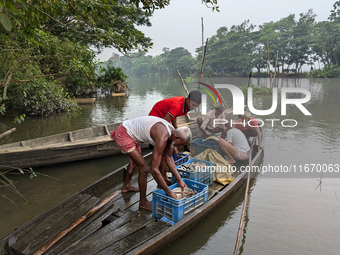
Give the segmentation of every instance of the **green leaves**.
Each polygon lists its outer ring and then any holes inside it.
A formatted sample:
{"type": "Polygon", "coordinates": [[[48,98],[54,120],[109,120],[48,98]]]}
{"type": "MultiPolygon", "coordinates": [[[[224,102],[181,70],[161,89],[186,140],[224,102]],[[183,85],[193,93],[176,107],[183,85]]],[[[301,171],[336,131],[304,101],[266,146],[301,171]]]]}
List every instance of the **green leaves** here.
{"type": "Polygon", "coordinates": [[[30,172],[31,170],[30,179],[36,178],[34,177],[37,177],[37,175],[30,166],[29,168],[30,172]]]}
{"type": "Polygon", "coordinates": [[[25,114],[21,114],[23,115],[17,116],[15,117],[13,123],[16,123],[21,124],[25,119],[26,115],[25,114]]]}
{"type": "Polygon", "coordinates": [[[1,12],[0,13],[0,22],[7,31],[11,31],[12,25],[11,21],[7,15],[5,13],[1,12]]]}

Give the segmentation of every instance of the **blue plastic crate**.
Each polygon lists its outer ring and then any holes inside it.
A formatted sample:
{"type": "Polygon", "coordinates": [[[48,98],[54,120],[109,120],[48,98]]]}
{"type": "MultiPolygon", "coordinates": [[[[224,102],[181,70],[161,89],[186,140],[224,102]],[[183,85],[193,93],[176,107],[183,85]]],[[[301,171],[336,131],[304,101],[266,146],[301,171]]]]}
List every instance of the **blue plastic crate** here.
{"type": "MultiPolygon", "coordinates": [[[[157,189],[153,191],[152,206],[152,216],[156,218],[160,218],[165,217],[171,220],[175,223],[182,219],[184,215],[207,202],[208,200],[208,186],[188,179],[183,179],[183,181],[187,186],[189,188],[198,193],[187,199],[183,198],[183,199],[178,200],[171,198],[166,195],[164,190],[157,189]]],[[[168,187],[172,190],[180,186],[176,183],[168,187]]]]}
{"type": "Polygon", "coordinates": [[[173,154],[172,155],[173,158],[176,166],[183,164],[188,161],[189,157],[189,155],[188,154],[178,153],[179,156],[177,156],[173,154]]]}
{"type": "Polygon", "coordinates": [[[219,146],[217,141],[207,140],[206,141],[202,138],[197,138],[191,142],[190,147],[191,156],[193,157],[210,148],[215,150],[220,154],[223,156],[225,154],[221,148],[219,146]]]}
{"type": "MultiPolygon", "coordinates": [[[[194,163],[198,163],[200,162],[204,163],[208,166],[207,167],[203,167],[199,170],[202,170],[197,172],[192,172],[184,170],[178,169],[178,168],[182,166],[178,166],[176,167],[182,179],[184,178],[196,181],[197,182],[202,183],[207,185],[211,185],[213,181],[213,173],[212,168],[213,164],[212,162],[191,158],[185,163],[184,164],[194,163]]],[[[172,175],[172,182],[173,184],[177,182],[176,178],[172,175]]]]}

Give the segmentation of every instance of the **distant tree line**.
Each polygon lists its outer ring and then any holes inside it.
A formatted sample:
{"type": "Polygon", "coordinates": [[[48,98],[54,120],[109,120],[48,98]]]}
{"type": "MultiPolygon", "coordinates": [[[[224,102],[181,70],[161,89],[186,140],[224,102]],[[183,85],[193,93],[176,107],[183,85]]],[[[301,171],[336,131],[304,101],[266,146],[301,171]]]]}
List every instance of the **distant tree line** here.
{"type": "MultiPolygon", "coordinates": [[[[313,76],[323,76],[327,74],[331,77],[340,77],[340,1],[336,1],[327,21],[315,22],[316,15],[312,9],[300,14],[298,19],[292,14],[275,22],[271,21],[257,27],[248,20],[239,25],[234,25],[230,28],[222,27],[208,41],[204,65],[204,74],[224,75],[229,74],[239,75],[246,74],[255,69],[259,72],[268,70],[268,65],[273,72],[276,66],[276,72],[286,73],[290,72],[297,73],[302,72],[302,67],[308,65],[313,76]],[[324,70],[319,70],[319,63],[325,66],[324,70]]],[[[179,70],[182,75],[196,74],[200,72],[202,56],[202,46],[196,49],[196,57],[194,58],[189,51],[182,47],[173,49],[163,48],[163,54],[153,56],[142,54],[130,54],[123,56],[115,54],[104,64],[122,67],[125,74],[138,76],[157,75],[177,75],[176,70],[179,70]]]]}

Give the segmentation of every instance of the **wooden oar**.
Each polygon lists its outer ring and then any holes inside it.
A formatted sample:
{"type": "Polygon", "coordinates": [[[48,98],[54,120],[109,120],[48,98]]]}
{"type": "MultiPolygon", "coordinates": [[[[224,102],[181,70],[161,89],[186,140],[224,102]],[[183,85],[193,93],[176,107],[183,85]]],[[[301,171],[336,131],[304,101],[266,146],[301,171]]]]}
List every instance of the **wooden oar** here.
{"type": "Polygon", "coordinates": [[[192,122],[186,123],[178,125],[178,127],[190,125],[196,123],[196,121],[194,121],[192,122]]]}
{"type": "Polygon", "coordinates": [[[251,146],[249,158],[249,170],[247,178],[247,184],[245,193],[245,197],[243,206],[242,213],[239,226],[237,238],[233,255],[237,255],[238,253],[239,245],[242,231],[244,218],[247,205],[248,193],[250,180],[250,176],[252,165],[252,154],[253,146],[255,139],[253,139],[251,146]]]}
{"type": "Polygon", "coordinates": [[[71,224],[64,230],[57,235],[52,239],[38,251],[33,254],[35,255],[40,255],[47,251],[50,248],[63,237],[77,226],[82,222],[91,216],[109,202],[117,195],[121,192],[121,190],[117,190],[102,200],[96,205],[89,210],[79,218],[71,224]]]}

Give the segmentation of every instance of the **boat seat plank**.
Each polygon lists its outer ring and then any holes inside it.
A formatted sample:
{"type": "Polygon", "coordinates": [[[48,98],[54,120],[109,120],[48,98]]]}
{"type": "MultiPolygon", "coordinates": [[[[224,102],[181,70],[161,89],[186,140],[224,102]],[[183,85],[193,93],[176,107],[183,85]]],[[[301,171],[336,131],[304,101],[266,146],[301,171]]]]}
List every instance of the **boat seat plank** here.
{"type": "Polygon", "coordinates": [[[95,197],[91,197],[79,206],[62,218],[48,226],[45,226],[45,230],[35,237],[27,242],[22,242],[21,240],[10,247],[13,249],[13,250],[20,254],[32,254],[37,251],[42,247],[50,240],[71,224],[85,213],[96,204],[101,200],[95,197]]]}
{"type": "Polygon", "coordinates": [[[124,254],[128,252],[142,244],[151,239],[171,226],[171,224],[161,221],[157,221],[150,224],[138,231],[113,244],[97,253],[95,254],[100,255],[106,255],[110,254],[111,255],[115,254],[119,255],[124,254]]]}
{"type": "Polygon", "coordinates": [[[112,200],[88,219],[79,225],[54,245],[45,253],[46,255],[51,254],[56,254],[61,252],[69,247],[70,247],[84,239],[100,228],[103,224],[102,222],[116,213],[114,206],[114,201],[112,200]]]}
{"type": "Polygon", "coordinates": [[[118,228],[113,231],[110,227],[116,224],[113,222],[98,231],[75,246],[76,250],[67,251],[62,254],[94,254],[99,251],[109,246],[116,242],[121,240],[127,236],[132,234],[137,231],[143,228],[147,225],[155,221],[155,219],[150,215],[145,216],[140,216],[118,228]]]}
{"type": "Polygon", "coordinates": [[[49,214],[44,217],[42,217],[33,224],[30,224],[26,229],[16,236],[17,240],[19,240],[20,241],[16,242],[15,246],[19,246],[22,244],[27,243],[41,233],[48,227],[55,222],[58,221],[64,217],[73,210],[88,200],[91,196],[87,194],[80,194],[80,195],[69,201],[66,204],[56,208],[56,209],[51,211],[49,214]]]}

